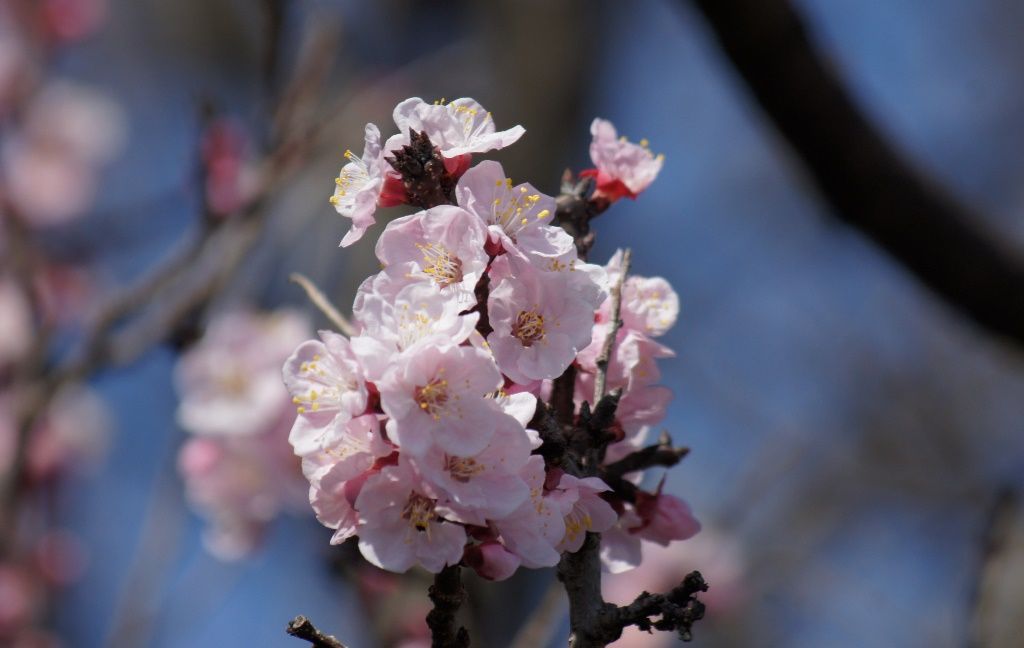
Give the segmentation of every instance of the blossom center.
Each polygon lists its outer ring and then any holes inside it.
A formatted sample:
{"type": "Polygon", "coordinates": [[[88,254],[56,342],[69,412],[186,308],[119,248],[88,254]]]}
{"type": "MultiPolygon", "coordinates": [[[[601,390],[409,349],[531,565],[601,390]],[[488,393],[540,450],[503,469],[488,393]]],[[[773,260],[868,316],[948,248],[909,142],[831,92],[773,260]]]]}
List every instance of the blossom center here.
{"type": "Polygon", "coordinates": [[[426,386],[415,387],[414,398],[421,410],[427,413],[435,420],[439,420],[449,400],[448,385],[448,381],[440,378],[434,378],[426,386]]]}
{"type": "Polygon", "coordinates": [[[334,194],[330,199],[330,203],[336,207],[354,204],[353,192],[362,188],[369,179],[369,170],[365,162],[347,149],[344,155],[349,161],[341,171],[339,175],[335,180],[336,188],[334,194]]]}
{"type": "Polygon", "coordinates": [[[450,474],[453,479],[461,483],[467,483],[472,478],[484,471],[486,467],[472,458],[467,458],[451,456],[446,456],[445,468],[450,474]]]}
{"type": "MultiPolygon", "coordinates": [[[[540,200],[541,196],[537,194],[529,194],[525,185],[514,189],[510,178],[496,181],[497,195],[492,204],[492,223],[497,225],[510,237],[515,241],[516,237],[530,222],[528,215],[540,200]]],[[[542,220],[550,216],[550,211],[545,209],[535,215],[535,220],[542,220]]]]}
{"type": "Polygon", "coordinates": [[[421,244],[416,245],[423,255],[424,261],[423,272],[432,277],[437,284],[442,288],[461,282],[463,278],[462,265],[461,259],[454,255],[442,245],[434,243],[429,243],[425,245],[421,244]]]}
{"type": "Polygon", "coordinates": [[[545,336],[544,317],[534,309],[527,311],[520,311],[515,320],[512,327],[512,335],[518,339],[524,347],[530,347],[545,336]]]}
{"type": "Polygon", "coordinates": [[[427,531],[430,522],[435,518],[434,509],[434,501],[416,492],[412,492],[409,497],[402,511],[402,518],[406,520],[419,531],[427,531]]]}
{"type": "Polygon", "coordinates": [[[565,542],[572,542],[582,533],[592,528],[592,519],[590,515],[580,510],[575,505],[572,510],[564,519],[566,531],[565,542]]]}

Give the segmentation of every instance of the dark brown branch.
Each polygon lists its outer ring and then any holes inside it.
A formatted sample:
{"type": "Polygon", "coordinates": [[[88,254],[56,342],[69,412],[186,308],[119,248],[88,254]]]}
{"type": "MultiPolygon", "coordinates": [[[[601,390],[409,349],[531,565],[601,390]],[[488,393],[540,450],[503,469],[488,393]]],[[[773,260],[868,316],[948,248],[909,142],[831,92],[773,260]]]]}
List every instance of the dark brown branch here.
{"type": "Polygon", "coordinates": [[[601,570],[599,553],[600,541],[600,534],[588,532],[581,548],[575,553],[566,552],[562,554],[557,570],[559,580],[563,583],[569,600],[570,629],[569,648],[588,648],[605,646],[610,641],[602,641],[603,631],[602,617],[614,610],[615,606],[604,601],[601,592],[601,570]]]}
{"type": "Polygon", "coordinates": [[[993,333],[1024,344],[1024,272],[1024,260],[984,227],[984,219],[950,196],[910,165],[866,118],[834,72],[811,44],[804,22],[787,0],[693,0],[707,19],[720,44],[767,115],[791,144],[836,215],[871,238],[948,304],[993,333]]]}
{"type": "Polygon", "coordinates": [[[658,466],[665,467],[672,467],[688,454],[689,449],[684,447],[674,447],[668,433],[663,431],[657,443],[631,453],[618,461],[607,466],[604,471],[608,476],[621,477],[627,474],[658,466]]]}
{"type": "Polygon", "coordinates": [[[432,648],[465,648],[469,646],[469,636],[467,630],[457,624],[455,616],[467,596],[460,577],[460,566],[454,565],[445,567],[437,574],[428,592],[433,607],[427,616],[426,620],[432,636],[432,648]]]}
{"type": "Polygon", "coordinates": [[[345,648],[344,644],[331,635],[327,635],[317,629],[311,621],[305,616],[299,615],[290,621],[286,629],[287,634],[309,642],[315,648],[345,648]]]}
{"type": "Polygon", "coordinates": [[[680,585],[665,594],[651,594],[643,591],[630,605],[616,608],[600,619],[599,631],[607,643],[619,638],[623,629],[632,625],[649,632],[653,629],[664,631],[675,631],[681,640],[689,642],[692,638],[692,624],[704,617],[705,606],[693,596],[698,593],[707,591],[708,587],[699,571],[694,571],[687,575],[680,585]],[[652,621],[651,617],[660,617],[652,621]]]}

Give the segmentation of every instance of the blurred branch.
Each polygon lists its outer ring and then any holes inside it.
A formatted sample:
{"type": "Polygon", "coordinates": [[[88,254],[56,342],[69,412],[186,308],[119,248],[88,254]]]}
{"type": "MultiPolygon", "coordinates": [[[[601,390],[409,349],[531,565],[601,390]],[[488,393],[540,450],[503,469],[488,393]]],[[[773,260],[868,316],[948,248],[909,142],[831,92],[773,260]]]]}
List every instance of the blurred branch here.
{"type": "Polygon", "coordinates": [[[81,380],[107,366],[132,362],[153,345],[167,339],[184,320],[205,308],[237,270],[258,239],[269,216],[269,201],[296,170],[296,161],[309,152],[328,124],[326,120],[300,126],[294,117],[297,105],[310,102],[322,85],[330,49],[322,44],[330,40],[319,27],[308,37],[316,43],[298,63],[277,115],[285,118],[275,120],[266,156],[259,170],[259,193],[240,211],[220,220],[205,213],[202,226],[194,239],[136,283],[121,292],[99,311],[78,348],[56,367],[49,367],[42,361],[33,363],[33,370],[21,376],[12,458],[7,470],[0,476],[0,555],[10,550],[14,539],[17,505],[27,461],[29,437],[60,388],[81,380]],[[119,331],[116,324],[134,318],[130,325],[119,331]],[[153,298],[163,287],[167,293],[161,301],[153,298]]]}
{"type": "Polygon", "coordinates": [[[1004,490],[997,495],[983,539],[983,545],[974,600],[968,645],[973,647],[1000,648],[1018,645],[1024,629],[1024,618],[1020,615],[1024,601],[1024,514],[1018,494],[1011,490],[1004,490]]]}
{"type": "Polygon", "coordinates": [[[286,629],[287,634],[306,641],[310,642],[314,648],[345,648],[344,644],[331,635],[327,635],[317,629],[311,621],[305,616],[299,615],[290,621],[286,629]]]}
{"type": "Polygon", "coordinates": [[[983,224],[986,220],[950,196],[907,162],[863,114],[836,74],[811,43],[803,20],[787,0],[692,0],[706,18],[720,44],[768,117],[787,139],[837,216],[872,239],[948,304],[990,332],[1024,345],[1024,276],[1023,256],[1009,249],[983,224]]]}
{"type": "Polygon", "coordinates": [[[357,332],[355,328],[337,309],[310,279],[299,273],[291,273],[290,280],[303,288],[311,302],[337,327],[339,331],[348,336],[354,336],[357,332]]]}

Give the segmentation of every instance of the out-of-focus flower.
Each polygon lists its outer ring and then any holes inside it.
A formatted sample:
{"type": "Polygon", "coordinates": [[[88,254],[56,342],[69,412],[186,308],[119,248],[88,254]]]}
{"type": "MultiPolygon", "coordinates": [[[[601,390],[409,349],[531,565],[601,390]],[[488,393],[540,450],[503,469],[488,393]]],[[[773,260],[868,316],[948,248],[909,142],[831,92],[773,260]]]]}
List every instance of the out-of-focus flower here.
{"type": "Polygon", "coordinates": [[[247,132],[241,124],[231,119],[221,118],[213,121],[204,132],[202,138],[202,156],[205,169],[206,193],[206,203],[209,210],[217,216],[226,216],[245,206],[253,197],[256,187],[256,171],[250,160],[250,139],[247,132]]]}
{"type": "Polygon", "coordinates": [[[39,0],[39,8],[44,26],[51,36],[58,41],[72,41],[81,39],[93,33],[102,25],[106,18],[108,9],[107,0],[39,0]]]}
{"type": "Polygon", "coordinates": [[[196,437],[188,440],[181,450],[178,467],[184,481],[189,502],[209,522],[204,534],[204,542],[210,553],[223,560],[237,560],[245,557],[258,547],[266,525],[283,511],[297,508],[304,503],[304,490],[295,457],[291,454],[285,438],[286,427],[280,426],[276,432],[255,437],[221,438],[196,437]]]}
{"type": "Polygon", "coordinates": [[[83,573],[87,564],[87,556],[86,549],[79,538],[70,531],[62,529],[56,529],[47,532],[37,540],[34,549],[35,559],[40,575],[48,582],[58,586],[64,586],[75,582],[83,573]]]}
{"type": "Polygon", "coordinates": [[[592,141],[590,148],[590,156],[597,169],[585,171],[580,175],[596,177],[596,194],[613,202],[623,197],[635,198],[655,180],[663,165],[664,155],[655,155],[651,153],[646,140],[641,140],[639,144],[630,143],[625,137],[620,138],[613,124],[609,121],[598,118],[594,120],[591,127],[592,141]]]}
{"type": "Polygon", "coordinates": [[[19,214],[32,225],[47,226],[63,224],[81,214],[93,197],[95,191],[99,166],[109,161],[122,148],[125,137],[125,118],[119,106],[103,94],[85,86],[66,81],[57,81],[49,84],[35,97],[25,111],[26,116],[21,129],[6,141],[2,153],[3,169],[10,200],[16,205],[19,214]]]}
{"type": "Polygon", "coordinates": [[[19,289],[15,282],[4,276],[0,276],[0,371],[5,366],[20,359],[29,347],[33,332],[33,326],[31,312],[26,298],[19,289]]]}
{"type": "Polygon", "coordinates": [[[183,428],[194,434],[217,436],[259,436],[278,424],[284,414],[293,412],[288,394],[281,384],[281,366],[293,349],[307,337],[311,326],[307,317],[296,311],[282,310],[266,316],[243,312],[230,312],[213,319],[202,339],[182,357],[175,371],[175,377],[181,400],[178,411],[178,421],[183,428]]]}
{"type": "Polygon", "coordinates": [[[44,480],[58,477],[68,472],[96,463],[105,453],[111,427],[111,419],[105,403],[91,390],[81,385],[63,389],[54,399],[32,435],[28,449],[28,475],[35,480],[44,480]]]}
{"type": "Polygon", "coordinates": [[[286,440],[296,413],[280,377],[280,368],[294,347],[310,335],[310,325],[305,315],[285,310],[265,315],[243,312],[226,313],[213,320],[203,338],[181,358],[175,374],[182,397],[178,417],[183,427],[194,436],[182,447],[178,465],[191,505],[210,522],[203,536],[207,547],[215,556],[227,560],[242,558],[256,548],[266,525],[282,511],[302,506],[306,490],[299,469],[299,464],[286,440]]]}

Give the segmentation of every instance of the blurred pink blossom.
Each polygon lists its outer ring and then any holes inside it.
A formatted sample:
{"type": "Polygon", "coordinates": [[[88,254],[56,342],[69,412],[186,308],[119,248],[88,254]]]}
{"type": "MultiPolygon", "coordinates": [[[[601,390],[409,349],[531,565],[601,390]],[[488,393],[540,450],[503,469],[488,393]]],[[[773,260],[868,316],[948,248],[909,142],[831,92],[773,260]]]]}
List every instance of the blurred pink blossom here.
{"type": "Polygon", "coordinates": [[[21,359],[30,346],[34,331],[33,323],[28,301],[13,280],[0,275],[0,370],[10,363],[21,359]]]}
{"type": "Polygon", "coordinates": [[[89,87],[68,81],[53,81],[44,87],[25,109],[25,117],[20,130],[5,142],[2,152],[2,162],[9,198],[27,222],[42,227],[63,224],[80,215],[94,198],[100,166],[110,161],[122,148],[126,136],[125,117],[119,106],[103,94],[89,87]]]}

